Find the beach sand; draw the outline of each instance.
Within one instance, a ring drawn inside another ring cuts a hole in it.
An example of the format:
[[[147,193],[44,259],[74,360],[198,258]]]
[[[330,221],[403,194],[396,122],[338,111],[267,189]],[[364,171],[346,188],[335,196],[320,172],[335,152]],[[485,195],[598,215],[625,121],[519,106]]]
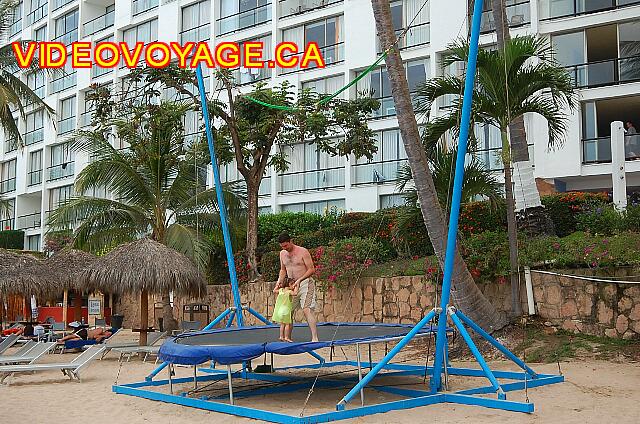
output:
[[[82,382],[74,382],[55,371],[10,377],[10,385],[0,386],[1,423],[20,423],[29,422],[54,424],[58,423],[117,424],[155,423],[196,424],[258,422],[228,415],[112,393],[112,386],[117,380],[119,384],[142,381],[155,367],[153,360],[145,363],[135,357],[129,362],[119,363],[116,354],[112,353],[105,359],[93,363],[81,373]],[[536,413],[528,415],[460,405],[443,404],[381,414],[344,421],[354,423],[466,423],[489,424],[505,422],[514,423],[546,423],[577,424],[589,423],[634,424],[640,422],[640,364],[627,362],[620,363],[591,360],[561,362],[561,369],[566,379],[564,383],[528,390],[530,401],[535,403]],[[237,399],[237,404],[298,415],[308,394],[308,388],[292,393]],[[310,397],[305,413],[335,410],[335,404],[347,391],[340,390],[316,390]],[[308,355],[278,356],[276,366],[305,363],[310,363]],[[398,398],[368,389],[364,395],[368,402],[379,402]],[[47,355],[41,362],[66,362],[72,360],[74,353]],[[536,364],[534,370],[545,373],[558,373],[558,364]],[[458,377],[450,379],[451,389],[467,387],[469,382]],[[353,350],[336,350],[337,359],[354,359]],[[193,376],[193,368],[176,368],[177,377]],[[524,391],[508,393],[509,400],[525,401]],[[498,369],[513,369],[504,362],[494,361],[491,365]],[[226,395],[226,381],[222,381],[217,394]],[[453,361],[453,366],[466,366],[470,363]],[[475,381],[475,385],[487,385],[484,379]],[[360,401],[357,395],[352,402],[353,406],[359,405]],[[182,385],[174,389],[189,389],[192,385]],[[168,392],[167,385],[154,390]],[[165,379],[168,373],[164,372],[158,378]],[[306,376],[314,376],[313,371],[307,371]],[[374,352],[377,359],[383,352]],[[253,364],[263,363],[261,358]]]

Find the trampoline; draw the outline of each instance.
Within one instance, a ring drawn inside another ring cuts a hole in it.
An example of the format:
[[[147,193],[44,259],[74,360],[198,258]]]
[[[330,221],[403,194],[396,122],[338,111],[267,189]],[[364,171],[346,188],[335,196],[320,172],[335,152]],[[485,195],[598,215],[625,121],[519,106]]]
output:
[[[306,324],[294,324],[293,337],[301,341],[291,343],[278,341],[280,325],[271,325],[248,327],[236,327],[198,332],[180,336],[165,342],[160,348],[159,355],[161,360],[175,364],[188,365],[195,365],[210,361],[223,365],[242,363],[257,358],[266,353],[286,355],[306,353],[326,347],[377,343],[390,341],[404,337],[413,329],[414,325],[374,323],[330,323],[317,323],[319,342],[310,342],[311,334]],[[416,334],[422,337],[433,333],[428,326]]]

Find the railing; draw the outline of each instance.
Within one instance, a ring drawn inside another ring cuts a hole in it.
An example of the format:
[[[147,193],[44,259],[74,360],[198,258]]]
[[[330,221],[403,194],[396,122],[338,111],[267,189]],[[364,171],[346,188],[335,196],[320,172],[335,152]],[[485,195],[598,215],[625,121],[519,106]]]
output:
[[[19,19],[11,23],[9,27],[9,36],[10,38],[18,34],[22,29],[22,18]]]
[[[245,29],[265,23],[271,20],[271,4],[270,2],[264,5],[261,5],[255,8],[217,19],[217,35],[219,36],[235,32],[240,30]]]
[[[17,150],[18,142],[17,144],[17,139],[13,138],[9,139],[4,140],[4,153],[9,153]]]
[[[77,117],[73,116],[67,118],[58,121],[58,133],[59,135],[68,133],[76,129],[76,118]]]
[[[17,217],[17,229],[25,230],[28,229],[41,228],[41,213],[39,212],[25,215]]]
[[[236,84],[239,85],[243,85],[250,84],[267,79],[271,77],[272,70],[265,65],[263,68],[246,68],[244,67],[232,69],[232,75]]]
[[[78,29],[76,28],[72,30],[60,35],[55,37],[52,41],[62,43],[67,46],[72,44],[73,42],[77,42],[78,40]]]
[[[159,0],[133,0],[132,5],[132,15],[134,16],[148,11],[157,8],[159,5]]]
[[[25,146],[26,145],[30,145],[43,141],[44,137],[44,130],[43,128],[39,128],[25,133],[24,137],[23,137]]]
[[[296,15],[343,2],[343,0],[279,0],[279,14],[281,18]]]
[[[616,9],[640,4],[640,1],[636,0],[556,0],[541,0],[539,12],[541,21],[576,16]]]
[[[48,3],[44,3],[44,4],[31,11],[27,16],[27,20],[28,24],[32,24],[36,22],[37,22],[43,18],[48,15],[47,8],[48,10]]]
[[[77,0],[52,0],[52,11],[54,11],[61,8],[66,5],[76,1]]]
[[[630,56],[632,57],[617,58],[574,65],[566,67],[571,76],[576,88],[590,88],[631,82],[640,81],[640,56]]]
[[[94,79],[110,73],[113,72],[113,68],[98,66],[94,64],[91,69],[91,78]]]
[[[14,228],[14,219],[12,218],[7,218],[5,219],[0,219],[0,230],[13,230]]]
[[[328,66],[340,63],[344,61],[344,42],[341,42],[321,47],[319,49],[326,66]],[[281,74],[283,75],[300,71],[300,60],[298,63],[294,68],[282,68]],[[298,56],[300,59],[304,53],[304,51],[295,54],[283,55],[283,60],[288,61],[294,56]],[[312,69],[316,67],[316,62],[310,62],[307,69]]]
[[[0,194],[2,194],[10,192],[15,191],[16,187],[16,179],[15,177],[0,181]]]
[[[211,24],[207,23],[196,27],[185,30],[180,33],[180,39],[182,44],[189,42],[204,42],[210,40],[210,25]]]
[[[345,167],[335,167],[333,168],[287,173],[279,175],[279,187],[278,194],[316,190],[336,188],[342,188],[345,184]]]
[[[426,22],[418,24],[414,23],[404,37],[400,39],[397,45],[401,50],[403,49],[415,47],[428,44],[430,43],[430,22]],[[376,36],[376,48],[379,55],[383,50],[378,36]],[[395,30],[395,36],[398,37],[405,31],[404,27],[399,29]]]
[[[396,181],[398,172],[403,165],[407,163],[407,159],[394,159],[390,160],[362,163],[353,165],[352,180],[352,186],[374,183],[383,183]]]
[[[523,2],[519,2],[512,4],[507,4],[505,8],[507,21],[510,28],[516,27],[528,24],[531,22],[530,11],[530,3],[528,0]],[[487,11],[483,11],[481,19],[481,33],[487,33],[495,31],[495,22],[493,16],[493,10],[489,10]]]
[[[583,155],[582,162],[584,164],[611,163],[612,159],[611,144],[611,137],[608,136],[593,138],[582,140]],[[640,159],[640,134],[635,134],[631,135],[625,135],[625,160],[630,161]]]
[[[68,74],[62,77],[52,80],[50,88],[52,94],[62,91],[75,86],[76,84],[76,71]]]
[[[84,35],[89,36],[94,34],[105,29],[112,27],[114,25],[115,11],[116,10],[112,10],[91,20],[85,23],[83,26]]]
[[[84,128],[91,127],[92,125],[93,119],[93,115],[94,111],[88,111],[82,112],[79,118],[79,126],[80,128]]]
[[[42,173],[43,173],[42,169],[38,169],[40,170],[35,170],[27,172],[27,186],[32,186],[36,185],[41,184],[42,180]]]
[[[74,175],[74,161],[61,164],[53,165],[47,168],[47,181],[54,181],[65,178],[70,177]]]

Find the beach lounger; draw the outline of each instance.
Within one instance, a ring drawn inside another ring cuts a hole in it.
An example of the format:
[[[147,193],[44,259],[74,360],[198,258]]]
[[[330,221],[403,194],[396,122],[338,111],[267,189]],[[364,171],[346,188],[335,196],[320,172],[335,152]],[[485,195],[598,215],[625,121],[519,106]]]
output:
[[[37,345],[37,342],[36,342],[32,340],[28,340],[20,349],[10,355],[13,356],[23,356],[27,354],[31,349]],[[1,359],[4,356],[0,356]]]
[[[90,346],[94,345],[103,343],[107,343],[109,339],[111,339],[121,330],[119,329],[114,331],[110,337],[104,339],[99,343],[95,339],[83,340],[82,339],[70,340],[65,341],[64,345],[59,345],[55,348],[59,348],[62,355],[66,350],[71,349],[86,349]]]
[[[22,365],[0,366],[0,383],[4,383],[6,378],[17,373],[32,372],[54,370],[60,370],[63,374],[67,376],[72,380],[80,381],[79,371],[89,365],[89,363],[100,355],[105,348],[105,345],[94,345],[74,358],[71,362],[65,363],[32,364]]]
[[[55,342],[41,342],[32,347],[26,354],[20,356],[16,355],[6,356],[0,356],[0,365],[17,364],[30,364],[37,361],[41,357],[50,351],[55,347]]]
[[[0,354],[4,353],[5,351],[11,347],[18,341],[19,335],[13,334],[8,336],[1,342],[0,343]]]
[[[145,354],[144,361],[146,361],[147,356],[155,353],[159,350],[159,346],[155,346],[166,334],[166,332],[160,332],[156,333],[150,333],[148,336],[147,345],[143,346],[135,345],[136,346],[119,347],[112,349],[120,354],[119,361],[121,361],[126,354],[128,356],[127,363],[134,354]]]

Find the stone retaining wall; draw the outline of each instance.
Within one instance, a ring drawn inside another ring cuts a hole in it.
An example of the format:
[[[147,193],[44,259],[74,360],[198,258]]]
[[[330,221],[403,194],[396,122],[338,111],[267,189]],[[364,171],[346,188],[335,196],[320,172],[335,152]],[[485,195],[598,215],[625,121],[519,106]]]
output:
[[[640,336],[640,286],[627,284],[599,283],[532,272],[534,295],[538,315],[552,324],[564,329],[593,335],[630,338]],[[319,321],[414,323],[432,309],[439,298],[434,283],[419,276],[412,277],[364,278],[352,287],[318,294],[317,316]],[[241,286],[242,301],[267,317],[271,316],[275,302],[274,283],[254,283]],[[174,305],[174,312],[177,319],[182,321],[182,304],[197,302],[210,304],[212,319],[233,303],[230,286],[209,286],[207,299],[177,299]],[[500,312],[510,310],[510,288],[508,284],[488,283],[479,287]],[[129,327],[138,322],[138,302],[131,297],[122,297],[118,303],[117,312],[125,315],[125,326]],[[522,308],[527,311],[526,292],[522,278]],[[245,313],[247,324],[259,324],[255,318]],[[588,274],[588,271],[571,270],[563,273],[574,274]],[[298,311],[297,320],[301,320],[302,316]],[[150,323],[154,312],[150,309]]]

